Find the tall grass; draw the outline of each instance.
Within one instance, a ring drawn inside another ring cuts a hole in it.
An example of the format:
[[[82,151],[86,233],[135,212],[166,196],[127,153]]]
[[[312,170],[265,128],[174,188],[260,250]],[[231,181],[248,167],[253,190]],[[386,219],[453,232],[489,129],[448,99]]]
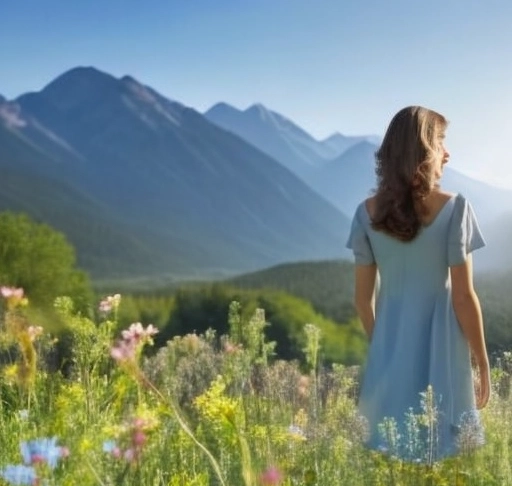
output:
[[[30,322],[29,306],[21,294],[9,293],[4,286],[3,314],[0,331],[1,355],[0,386],[0,484],[192,486],[220,485],[241,486],[271,485],[304,486],[512,485],[511,457],[512,431],[512,408],[510,404],[511,354],[505,354],[493,372],[494,394],[483,414],[487,444],[475,451],[463,449],[459,456],[428,465],[406,463],[363,448],[366,428],[356,409],[358,370],[339,364],[325,370],[318,361],[321,338],[315,325],[307,324],[303,363],[274,360],[274,344],[265,341],[265,315],[260,309],[248,320],[242,319],[239,305],[233,302],[229,316],[230,335],[216,336],[212,330],[203,335],[190,334],[173,338],[166,346],[151,354],[151,338],[155,330],[149,326],[135,325],[121,335],[115,335],[118,297],[103,300],[97,323],[75,313],[68,298],[57,299],[55,310],[67,326],[59,341]],[[33,443],[44,438],[54,438],[54,442]]]

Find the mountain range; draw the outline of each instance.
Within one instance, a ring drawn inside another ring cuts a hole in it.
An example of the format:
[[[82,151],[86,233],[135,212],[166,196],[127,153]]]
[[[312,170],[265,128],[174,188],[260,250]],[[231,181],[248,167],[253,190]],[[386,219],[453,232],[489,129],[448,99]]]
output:
[[[376,185],[375,170],[375,154],[381,140],[375,135],[348,137],[337,133],[325,140],[318,141],[291,121],[259,104],[254,105],[242,111],[225,103],[218,103],[204,113],[207,118],[225,129],[241,137],[280,162],[301,177],[304,181],[346,214],[352,215],[360,201],[370,194]],[[441,186],[448,191],[461,192],[469,199],[481,215],[481,219],[484,225],[494,221],[508,209],[512,210],[512,191],[498,188],[467,176],[447,165],[444,170]]]
[[[355,206],[374,188],[374,154],[380,140],[374,135],[350,137],[336,133],[324,140],[318,140],[287,118],[257,103],[243,111],[220,102],[203,114],[166,97],[129,76],[118,78],[91,67],[78,67],[65,72],[38,92],[26,93],[11,101],[0,96],[0,210],[22,211],[63,231],[77,250],[78,262],[97,279],[146,277],[167,275],[177,279],[220,277],[259,269],[285,262],[348,258],[344,245]],[[498,190],[447,167],[443,179],[448,187],[464,193],[475,205],[485,227],[507,218],[497,208],[512,207],[512,191]]]
[[[323,141],[317,141],[306,132],[289,120],[271,110],[267,110],[261,105],[254,105],[245,110],[239,110],[225,103],[218,103],[205,112],[205,116],[222,127],[241,137],[283,163],[297,174],[311,187],[347,215],[352,215],[360,201],[371,195],[376,186],[375,165],[375,154],[380,142],[377,136],[344,137],[336,134]],[[512,233],[505,228],[512,227],[512,191],[499,188],[467,176],[448,165],[444,169],[441,185],[443,189],[456,193],[461,193],[470,201],[476,212],[487,242],[487,248],[475,259],[477,270],[500,269],[512,266],[512,256],[508,250],[512,242]],[[334,140],[342,141],[334,152],[322,152],[325,146]],[[303,147],[314,148],[314,155],[307,155]]]
[[[350,137],[335,133],[323,141],[318,141],[291,120],[271,110],[266,109],[262,104],[255,104],[243,111],[223,102],[215,105],[203,114],[206,118],[221,127],[239,136],[251,144],[263,151],[309,183],[311,175],[328,161],[339,156],[350,147],[364,140],[376,142],[378,137]]]
[[[93,68],[75,68],[60,76],[43,89],[0,104],[1,136],[0,170],[8,174],[13,183],[0,188],[0,209],[22,210],[64,232],[78,249],[79,262],[96,277],[139,276],[144,268],[146,273],[173,274],[181,277],[221,275],[256,269],[282,262],[342,257],[347,254],[343,248],[349,224],[348,218],[280,163],[239,137],[213,124],[199,112],[167,98],[128,76],[119,79]]]

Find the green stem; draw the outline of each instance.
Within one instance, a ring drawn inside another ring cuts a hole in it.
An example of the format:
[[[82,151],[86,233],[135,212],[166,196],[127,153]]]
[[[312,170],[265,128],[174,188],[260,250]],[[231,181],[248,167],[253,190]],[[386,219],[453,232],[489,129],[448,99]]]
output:
[[[87,465],[91,471],[98,482],[101,486],[106,486],[106,484],[102,481],[100,476],[99,476],[94,468],[88,459],[85,459]]]
[[[158,388],[138,369],[137,378],[146,386],[166,405],[171,409],[175,417],[182,429],[192,440],[205,454],[209,460],[214,470],[214,471],[222,486],[227,486],[222,476],[222,472],[218,463],[207,447],[200,442],[190,428],[183,417],[181,417],[177,407],[170,398],[164,396]]]

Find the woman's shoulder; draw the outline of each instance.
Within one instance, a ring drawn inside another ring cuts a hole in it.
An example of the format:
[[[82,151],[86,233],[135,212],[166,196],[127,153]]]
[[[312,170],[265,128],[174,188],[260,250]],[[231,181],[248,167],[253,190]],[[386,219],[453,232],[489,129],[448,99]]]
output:
[[[466,198],[462,193],[457,193],[455,196],[454,209],[453,213],[454,215],[454,219],[463,219],[468,217],[472,219],[476,219],[475,212],[473,206],[468,198]]]
[[[376,207],[376,196],[372,196],[365,199],[360,203],[358,207],[358,211],[362,211],[366,213],[370,219],[372,218],[375,213]]]
[[[451,200],[451,199],[456,200],[464,197],[462,194],[458,193],[441,190],[438,190],[431,194],[436,198],[436,199],[442,203]]]
[[[423,203],[425,208],[427,212],[425,216],[426,216],[424,223],[428,225],[431,221],[436,219],[437,215],[453,202],[456,204],[460,204],[460,194],[440,190],[436,190],[429,194]]]
[[[474,220],[476,223],[476,218],[471,202],[461,193],[452,193],[444,192],[438,195],[439,199],[437,201],[437,211],[435,202],[431,207],[434,211],[434,214],[438,214],[446,208],[447,212],[450,216],[451,226],[457,231],[459,226],[466,224],[465,222],[468,218]]]
[[[472,206],[469,200],[464,194],[460,193],[451,193],[451,198],[448,198],[453,200],[454,204],[453,204],[455,211],[455,212],[460,211],[465,211],[468,207],[471,208]]]

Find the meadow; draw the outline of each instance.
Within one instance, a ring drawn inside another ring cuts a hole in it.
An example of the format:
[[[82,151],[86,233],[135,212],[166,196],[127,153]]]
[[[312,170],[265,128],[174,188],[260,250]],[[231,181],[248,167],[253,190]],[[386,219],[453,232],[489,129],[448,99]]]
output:
[[[212,331],[175,336],[157,350],[151,345],[159,330],[150,323],[133,323],[123,330],[118,327],[118,311],[122,296],[113,294],[99,301],[95,320],[76,311],[70,298],[58,297],[53,307],[54,318],[66,323],[66,332],[57,335],[33,324],[34,312],[22,289],[2,287],[0,329],[0,485],[33,485],[256,486],[262,485],[301,486],[512,485],[511,455],[512,437],[512,408],[510,404],[511,354],[504,352],[493,367],[493,397],[483,413],[486,445],[473,449],[476,442],[469,429],[461,438],[461,455],[439,462],[425,461],[419,450],[418,464],[402,462],[393,457],[393,441],[400,439],[390,434],[388,455],[369,451],[362,446],[366,432],[364,421],[357,415],[356,402],[359,367],[332,363],[327,366],[320,360],[323,338],[315,323],[304,323],[303,360],[282,360],[275,356],[275,344],[264,337],[267,324],[264,309],[257,309],[247,318],[238,302],[232,302],[226,319],[228,332],[221,336]],[[435,407],[427,405],[423,411],[411,419],[411,441],[426,428],[436,427]]]

